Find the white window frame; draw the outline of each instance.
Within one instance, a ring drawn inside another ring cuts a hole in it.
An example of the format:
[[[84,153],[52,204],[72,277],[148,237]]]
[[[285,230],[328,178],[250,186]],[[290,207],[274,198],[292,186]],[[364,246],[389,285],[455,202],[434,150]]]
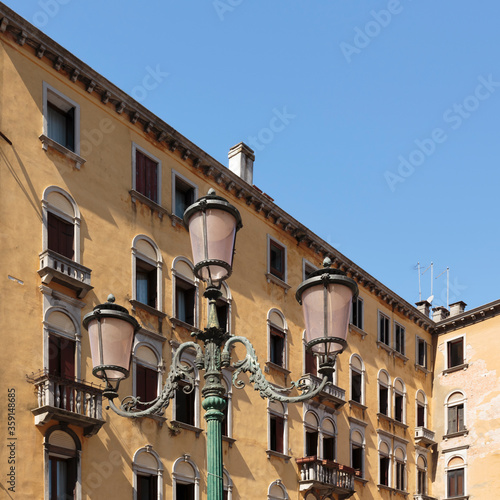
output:
[[[315,455],[319,457],[321,456],[320,449],[320,418],[316,409],[307,408],[305,403],[304,405],[303,428],[303,448],[304,452],[303,456],[311,456],[306,454],[307,446],[307,435],[308,431],[312,431],[318,433],[318,438],[317,449]],[[308,413],[312,414],[316,420],[316,426],[312,426],[307,420],[307,415]]]
[[[289,496],[287,490],[285,486],[282,482],[281,479],[277,479],[270,484],[268,488],[268,492],[267,497],[268,500],[289,500]],[[281,498],[271,495],[271,490],[274,486],[278,486],[282,491],[283,495]]]
[[[162,164],[161,160],[139,145],[132,141],[132,189],[137,192],[136,181],[136,151],[140,152],[147,157],[157,163],[157,201],[151,200],[145,195],[143,193],[139,193],[153,203],[156,203],[157,205],[161,205],[162,179]]]
[[[424,391],[420,389],[421,390],[418,390],[415,396],[415,427],[418,427],[418,407],[421,406],[421,405],[418,399],[418,395],[421,394],[423,395],[424,403],[423,408],[424,406],[424,428],[429,428],[427,427],[428,423],[428,414],[427,416],[428,408],[428,400],[426,395]]]
[[[271,308],[268,312],[267,317],[267,357],[268,363],[271,363],[275,367],[281,368],[287,371],[288,365],[288,327],[286,319],[283,313],[279,309],[275,308]],[[284,334],[283,345],[283,366],[277,365],[271,361],[271,327],[283,333]],[[282,319],[283,323],[283,327],[272,322],[271,317],[272,313],[276,313]]]
[[[445,467],[444,469],[445,485],[445,499],[453,498],[455,497],[449,497],[448,484],[448,472],[459,469],[464,469],[464,496],[467,497],[468,495],[468,470],[467,451],[466,447],[459,450],[443,451]],[[449,466],[450,461],[455,458],[461,458],[464,463],[456,466]]]
[[[157,477],[157,500],[163,500],[163,466],[160,458],[157,452],[153,450],[151,444],[139,449],[134,453],[132,465],[133,475],[133,500],[137,500],[138,479],[138,475],[153,476]],[[154,469],[137,464],[137,460],[140,454],[145,453],[154,457],[157,463],[157,468]]]
[[[232,500],[232,492],[234,485],[231,477],[229,473],[225,467],[224,466],[223,473],[223,474],[225,481],[222,481],[225,483],[223,489],[228,492],[227,499],[228,500]]]
[[[74,226],[74,262],[79,264],[81,256],[80,253],[80,232],[81,218],[78,206],[72,196],[60,187],[52,185],[46,188],[43,193],[42,202],[42,251],[48,250],[48,213],[51,213]],[[57,193],[65,198],[73,206],[73,216],[67,214],[50,203],[48,200],[49,195],[54,192]]]
[[[364,299],[358,295],[354,302],[353,300],[353,305],[351,309],[350,324],[356,328],[360,329],[360,330],[364,331]],[[361,303],[362,307],[361,306],[362,311],[361,320],[361,326],[355,325],[353,322],[353,313],[354,305],[355,301],[357,303]]]
[[[377,322],[377,339],[380,344],[382,344],[390,349],[391,349],[391,329],[391,318],[386,314],[379,310],[378,309]],[[383,317],[387,319],[388,321],[388,341],[387,343],[381,340],[380,318]]]
[[[163,362],[161,354],[161,350],[158,350],[158,345],[148,340],[143,340],[139,338],[139,333],[135,334],[134,346],[132,352],[133,393],[134,397],[137,397],[137,381],[136,377],[138,365],[148,368],[157,372],[157,395],[160,394],[162,386],[162,379],[161,375],[163,366]],[[142,346],[149,348],[154,352],[157,361],[156,365],[151,364],[141,359],[137,356],[137,352]]]
[[[184,500],[180,498],[177,498],[177,494],[176,489],[177,483],[186,484],[194,484],[194,496],[195,500],[200,500],[200,475],[199,470],[197,466],[190,458],[190,454],[184,454],[183,457],[178,458],[174,463],[172,469],[172,500]],[[176,466],[181,462],[186,462],[192,467],[194,474],[194,479],[189,477],[184,476],[176,472]]]
[[[456,336],[452,338],[446,339],[445,344],[444,354],[445,360],[444,369],[445,371],[458,369],[467,363],[466,344],[466,333],[461,334]],[[462,338],[463,348],[463,359],[461,364],[450,367],[449,366],[448,351],[449,353],[449,344],[458,340]]]
[[[183,352],[182,362],[190,365],[193,370],[192,374],[194,379],[195,386],[193,390],[194,396],[194,423],[193,427],[200,430],[200,389],[199,391],[200,380],[199,371],[196,367],[194,362],[195,360],[195,356],[188,352]],[[173,399],[172,410],[172,420],[181,424],[182,425],[192,425],[190,424],[186,424],[177,420],[176,411],[176,400],[175,402],[176,395]],[[172,360],[177,349],[175,346],[172,350]],[[183,390],[180,386],[178,390]]]
[[[429,361],[428,356],[428,342],[423,338],[417,335],[416,334],[415,351],[415,364],[416,366],[424,369],[424,370],[428,370]],[[423,341],[424,347],[424,365],[419,364],[419,343]]]
[[[395,418],[396,414],[395,410],[396,406],[396,396],[402,396],[402,420],[399,422],[406,425],[407,410],[406,412],[407,400],[407,391],[406,386],[403,380],[398,376],[394,381],[392,389],[392,397],[393,415],[393,419],[398,422]],[[398,381],[402,384],[403,388],[402,392],[396,389],[396,385]]]
[[[229,287],[226,282],[222,281],[221,283],[221,287],[224,291],[222,296],[216,301],[224,302],[227,306],[227,310],[228,312],[226,329],[229,334],[233,333],[232,332],[232,296],[231,291]],[[209,302],[207,298],[207,304]]]
[[[467,398],[464,391],[457,389],[453,390],[446,396],[444,405],[445,413],[445,419],[444,421],[446,426],[445,435],[449,433],[448,425],[449,419],[449,409],[456,406],[463,404],[463,409],[464,429],[461,431],[457,431],[457,433],[464,433],[468,431],[467,422]],[[452,395],[459,393],[463,397],[456,401],[451,402],[449,401]]]
[[[307,278],[310,273],[307,273],[306,270],[308,267],[311,271],[312,272],[318,270],[318,267],[306,259],[304,257],[302,260],[302,273],[303,281]]]
[[[422,452],[418,452],[416,457],[415,466],[416,471],[415,482],[415,490],[417,495],[426,496],[428,491],[428,459],[426,454]],[[424,491],[419,493],[418,494],[419,481],[418,477],[419,475],[419,471],[424,471]],[[418,461],[420,457],[424,460],[425,466],[423,469],[418,467]]]
[[[392,411],[392,391],[391,378],[389,374],[385,369],[380,369],[377,376],[378,388],[377,386],[378,391],[377,396],[378,406],[377,413],[385,416],[391,419]],[[381,413],[380,388],[381,386],[387,389],[387,414]],[[386,382],[381,380],[380,374],[383,373],[387,376],[388,381]]]
[[[393,461],[393,468],[394,488],[398,491],[408,492],[408,479],[407,460],[407,456],[406,447],[398,442],[394,442]],[[403,477],[404,489],[399,489],[396,484],[397,478],[397,463],[403,463]],[[404,456],[403,462],[402,462],[396,458],[396,452],[399,448],[402,451]]]
[[[42,106],[43,120],[43,133],[42,137],[46,137],[53,143],[58,145],[57,149],[64,154],[66,151],[77,156],[80,154],[80,105],[43,80],[43,102]],[[74,145],[75,147],[74,151],[69,150],[63,145],[58,143],[53,139],[48,136],[48,103],[51,102],[49,94],[54,94],[56,100],[59,99],[75,110],[74,115]],[[47,149],[45,143],[44,144],[44,149]],[[76,168],[80,168],[78,164]],[[86,161],[84,160],[80,158],[80,160]]]
[[[287,403],[279,402],[283,408],[283,414],[277,412],[270,407],[271,400],[268,400],[267,407],[267,416],[268,426],[267,424],[268,431],[267,450],[268,454],[276,454],[281,455],[288,456],[288,418],[288,408]],[[281,453],[271,449],[271,416],[278,416],[283,418],[283,452]]]
[[[392,445],[390,441],[387,437],[379,435],[379,439],[377,451],[378,451],[378,461],[379,459],[378,468],[378,484],[390,488],[392,484],[393,478],[393,454],[391,453]],[[389,459],[388,470],[388,484],[384,485],[381,480],[380,457],[384,457]],[[387,446],[389,451],[388,454],[382,453],[381,448],[381,443],[385,443]]]
[[[187,178],[178,172],[172,169],[172,175],[171,179],[172,187],[172,201],[171,212],[173,215],[182,219],[182,216],[176,215],[176,182],[178,178],[184,183],[194,189],[194,201],[198,200],[198,186],[191,180]]]
[[[393,347],[395,352],[403,356],[407,355],[406,354],[406,328],[398,322],[397,321],[393,321],[393,342],[394,346]],[[396,331],[398,327],[402,330],[403,340],[403,352],[399,351],[396,347],[396,335],[397,337]]]
[[[352,374],[353,372],[357,373],[361,375],[361,402],[354,402],[365,406],[365,396],[366,398],[365,389],[365,365],[362,358],[359,354],[355,353],[351,355],[349,362],[349,372],[350,400],[353,401],[352,384]],[[355,357],[360,361],[361,365],[361,370],[353,366],[352,361]]]
[[[266,251],[267,255],[267,271],[266,276],[268,281],[272,281],[278,284],[288,284],[288,260],[287,249],[286,245],[277,239],[268,234],[267,235],[267,242],[266,240],[267,247]],[[270,259],[270,250],[271,242],[274,242],[275,244],[283,249],[284,268],[283,279],[275,275],[271,272]]]
[[[199,281],[194,274],[194,267],[190,260],[182,256],[178,256],[173,260],[171,269],[172,275],[172,319],[180,321],[176,316],[176,307],[177,295],[176,291],[177,279],[179,279],[193,285],[195,289],[194,310],[194,325],[189,325],[198,328],[199,322],[199,309],[200,305],[199,294]],[[193,273],[192,276],[187,276],[176,270],[176,264],[179,262],[183,262],[188,265]]]
[[[360,477],[364,478],[366,473],[365,469],[366,456],[365,458],[366,452],[365,429],[362,426],[352,423],[351,424],[350,428],[349,441],[350,467],[353,467],[353,459],[352,455],[353,445],[356,445],[357,447],[361,447],[362,451],[362,462],[361,473]],[[353,441],[352,437],[354,432],[358,432],[362,438],[362,444]]]

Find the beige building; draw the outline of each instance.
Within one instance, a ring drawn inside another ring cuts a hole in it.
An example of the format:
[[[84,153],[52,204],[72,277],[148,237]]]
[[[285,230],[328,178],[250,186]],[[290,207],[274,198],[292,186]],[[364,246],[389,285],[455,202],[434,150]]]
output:
[[[188,395],[179,390],[164,414],[153,418],[125,419],[108,410],[97,379],[93,377],[89,341],[81,319],[111,293],[141,324],[133,346],[130,377],[120,386],[120,392],[151,400],[159,394],[175,349],[206,323],[207,303],[203,296],[204,284],[194,277],[188,234],[181,220],[185,208],[212,187],[240,210],[244,225],[237,238],[234,269],[218,304],[219,317],[229,333],[247,337],[254,345],[267,378],[281,388],[304,375],[318,382],[316,362],[305,353],[303,315],[294,293],[304,277],[327,257],[358,282],[360,298],[354,303],[347,350],[339,357],[331,385],[309,403],[289,405],[263,400],[248,382],[244,390],[231,386],[232,369],[224,370],[228,404],[223,433],[225,495],[229,499],[402,499],[461,498],[490,499],[500,484],[494,472],[500,464],[498,453],[499,385],[496,376],[498,341],[495,337],[500,300],[466,313],[461,302],[447,310],[436,309],[432,320],[427,302],[412,306],[281,209],[252,183],[254,154],[243,142],[230,149],[228,166],[223,165],[0,2],[0,199],[2,259],[0,263],[1,319],[5,339],[0,354],[0,383],[5,399],[1,414],[7,444],[0,453],[2,498],[59,499],[200,499],[206,497],[206,427],[201,406],[203,375],[195,369],[196,389]]]

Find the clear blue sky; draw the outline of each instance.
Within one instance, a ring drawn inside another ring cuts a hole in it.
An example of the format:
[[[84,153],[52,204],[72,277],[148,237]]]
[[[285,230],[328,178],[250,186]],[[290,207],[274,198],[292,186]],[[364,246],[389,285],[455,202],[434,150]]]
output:
[[[6,4],[140,102],[225,165],[229,147],[243,140],[255,148],[254,184],[274,198],[277,204],[409,302],[418,301],[418,275],[414,267],[419,260],[425,269],[433,260],[435,276],[450,267],[450,301],[465,300],[469,309],[500,298],[496,281],[500,275],[498,223],[500,167],[500,1],[475,2],[462,0],[377,0],[293,1],[235,0],[147,1],[7,0]],[[446,274],[434,280],[435,305],[446,305]],[[423,298],[430,296],[431,282],[429,270],[422,278]],[[143,80],[154,71],[157,84],[144,89]]]

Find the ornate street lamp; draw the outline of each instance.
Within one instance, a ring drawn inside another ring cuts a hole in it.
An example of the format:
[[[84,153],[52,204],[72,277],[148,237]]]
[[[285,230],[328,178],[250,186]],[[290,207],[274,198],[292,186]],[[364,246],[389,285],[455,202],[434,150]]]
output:
[[[209,300],[207,328],[191,335],[203,343],[204,349],[196,342],[184,342],[176,351],[161,394],[151,402],[143,402],[132,396],[125,397],[117,407],[115,401],[120,381],[128,376],[133,337],[139,326],[136,320],[122,307],[114,304],[114,297],[110,296],[107,303],[95,307],[93,311],[84,317],[83,323],[90,336],[94,375],[105,380],[106,388],[104,394],[109,400],[110,407],[119,415],[133,418],[162,413],[181,385],[184,392],[191,392],[195,386],[193,369],[181,361],[183,353],[190,348],[196,352],[195,366],[204,371],[203,406],[207,423],[207,496],[209,500],[223,500],[222,422],[226,403],[221,369],[231,364],[231,352],[237,342],[246,347],[246,358],[233,362],[233,384],[240,389],[246,384],[239,377],[242,372],[250,372],[250,380],[263,398],[289,403],[305,401],[319,394],[325,387],[334,368],[336,356],[345,349],[351,302],[357,294],[357,284],[340,271],[330,268],[327,261],[325,269],[313,272],[298,288],[296,298],[303,306],[306,328],[307,348],[319,357],[322,380],[317,386],[312,385],[303,377],[288,388],[278,389],[267,381],[258,363],[255,349],[246,337],[233,336],[220,328],[217,316],[216,301],[221,295],[220,284],[231,275],[236,233],[242,226],[240,214],[236,208],[211,191],[185,210],[184,220],[190,234],[196,276],[208,284],[203,296]],[[285,395],[294,387],[302,393],[297,396]]]

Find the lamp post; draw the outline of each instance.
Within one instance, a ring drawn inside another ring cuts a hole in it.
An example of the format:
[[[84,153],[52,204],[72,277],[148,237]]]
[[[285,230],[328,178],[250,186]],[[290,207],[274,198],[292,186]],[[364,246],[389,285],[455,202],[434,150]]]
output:
[[[233,384],[241,389],[245,384],[238,376],[243,372],[249,372],[251,381],[262,397],[287,403],[302,402],[314,397],[323,390],[334,368],[336,357],[345,349],[351,302],[358,292],[357,284],[341,271],[330,267],[329,259],[325,259],[325,268],[312,273],[297,289],[296,298],[303,306],[306,329],[307,348],[319,357],[319,371],[323,378],[317,386],[312,385],[303,378],[291,383],[290,388],[280,390],[267,381],[258,363],[255,351],[249,340],[244,337],[232,335],[220,328],[217,315],[216,302],[221,295],[220,286],[231,274],[236,233],[242,226],[240,214],[236,208],[212,190],[185,210],[184,219],[191,238],[195,275],[208,284],[203,295],[208,299],[208,319],[206,329],[191,335],[204,344],[204,350],[197,342],[185,342],[177,348],[160,395],[151,402],[143,402],[133,396],[127,396],[116,406],[120,381],[128,376],[134,334],[139,328],[137,321],[121,306],[114,304],[114,297],[110,296],[105,304],[98,305],[83,320],[84,327],[88,329],[95,376],[104,380],[107,385],[103,395],[108,398],[110,407],[121,416],[133,418],[162,413],[184,380],[183,390],[190,393],[195,387],[193,369],[181,362],[182,355],[188,348],[196,351],[195,366],[204,371],[205,384],[202,390],[203,402],[207,424],[207,500],[223,500],[222,422],[226,403],[222,381],[222,368],[231,365],[231,352],[236,343],[244,344],[247,356],[233,363]],[[296,396],[287,396],[288,391],[294,387],[302,393]]]

